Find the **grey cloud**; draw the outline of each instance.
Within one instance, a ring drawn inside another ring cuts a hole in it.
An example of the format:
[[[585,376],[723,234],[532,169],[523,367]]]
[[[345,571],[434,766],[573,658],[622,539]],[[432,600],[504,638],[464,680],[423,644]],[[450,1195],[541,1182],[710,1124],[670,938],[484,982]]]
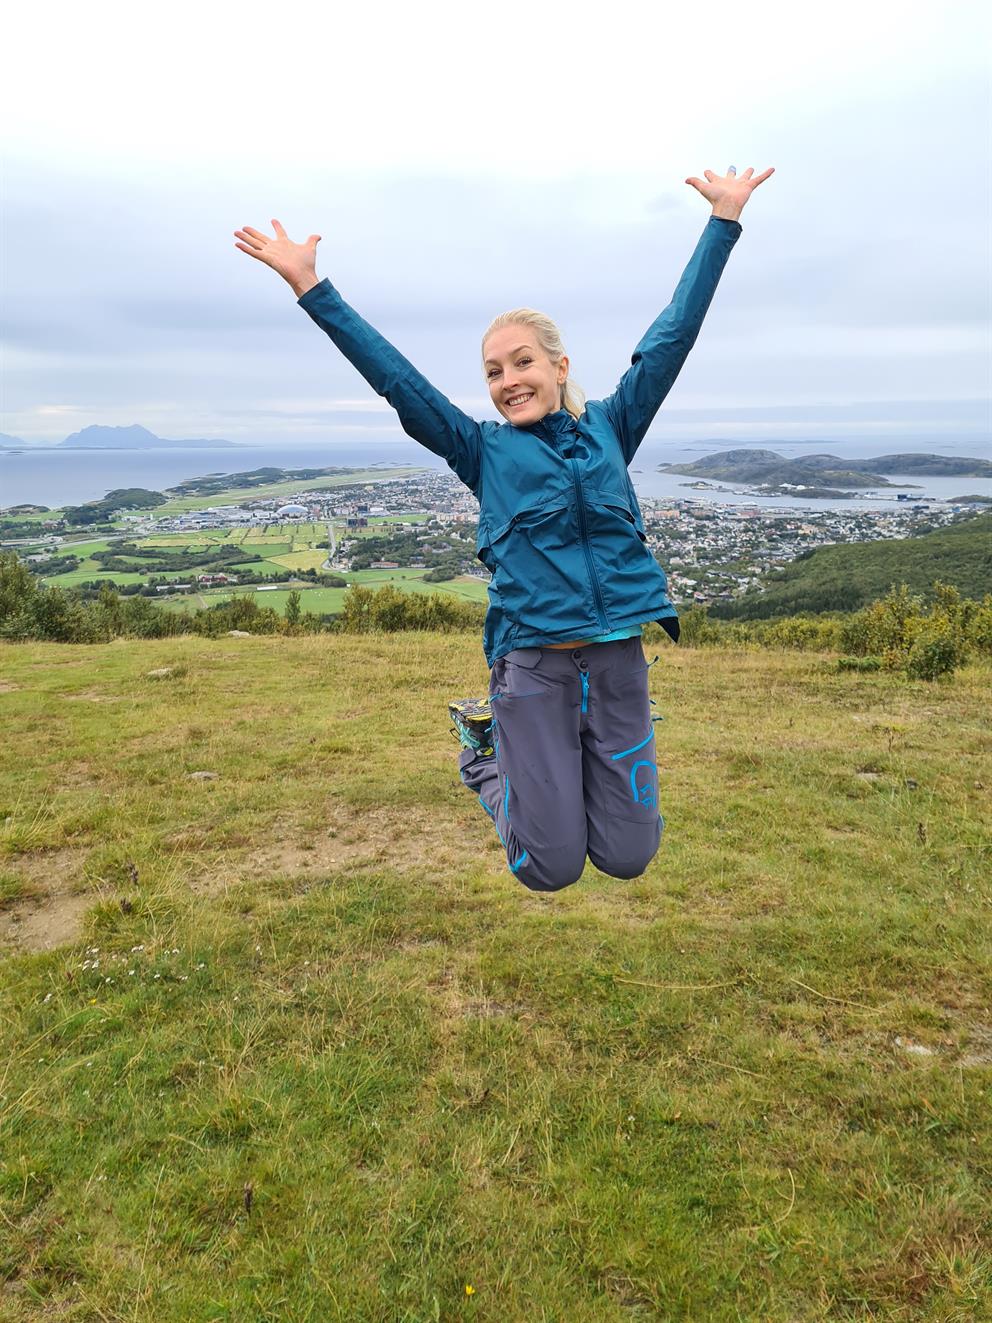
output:
[[[504,181],[263,171],[254,178],[192,175],[180,186],[157,180],[94,179],[21,168],[7,172],[8,247],[7,344],[30,352],[27,366],[7,373],[7,408],[13,413],[69,399],[96,406],[168,397],[233,417],[257,397],[356,396],[367,389],[310,323],[279,278],[235,249],[232,231],[246,223],[266,228],[274,211],[294,236],[322,232],[318,270],[450,395],[479,397],[478,339],[492,315],[520,303],[543,308],[561,323],[578,377],[593,395],[612,389],[640,335],[667,300],[706,220],[707,206],[682,180],[593,174],[515,187]],[[976,80],[944,78],[890,96],[864,97],[810,115],[800,106],[773,107],[746,125],[778,173],[756,193],[700,340],[671,398],[744,399],[771,404],[798,394],[829,400],[919,395],[920,362],[893,333],[917,327],[919,345],[987,319],[988,256],[977,143],[984,91]],[[973,354],[935,354],[921,375],[931,395],[979,394],[988,375]],[[869,359],[845,347],[843,331],[876,332],[881,352]],[[815,359],[796,351],[807,337],[831,327],[842,334]]]

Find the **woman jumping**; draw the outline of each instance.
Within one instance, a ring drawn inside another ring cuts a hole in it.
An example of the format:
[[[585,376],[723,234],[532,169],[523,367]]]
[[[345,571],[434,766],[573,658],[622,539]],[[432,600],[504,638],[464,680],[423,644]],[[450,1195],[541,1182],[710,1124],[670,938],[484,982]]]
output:
[[[648,329],[613,394],[589,402],[569,376],[569,363],[554,322],[531,309],[517,309],[495,318],[482,339],[483,369],[493,404],[505,422],[476,421],[456,407],[314,272],[318,234],[297,245],[274,220],[275,238],[248,227],[235,232],[239,249],[276,270],[292,286],[301,306],[372,386],[396,411],[405,432],[445,460],[480,503],[477,555],[492,574],[483,643],[490,674],[490,703],[463,701],[450,705],[461,738],[460,777],[494,821],[512,873],[530,890],[556,891],[580,879],[587,857],[603,872],[618,878],[639,877],[657,851],[663,829],[645,657],[639,640],[644,623],[657,621],[677,640],[678,615],[668,596],[666,578],[646,543],[643,520],[627,469],[694,343],[730,252],[742,232],[737,220],[752,191],[774,170],[687,178],[714,209],[669,305]]]

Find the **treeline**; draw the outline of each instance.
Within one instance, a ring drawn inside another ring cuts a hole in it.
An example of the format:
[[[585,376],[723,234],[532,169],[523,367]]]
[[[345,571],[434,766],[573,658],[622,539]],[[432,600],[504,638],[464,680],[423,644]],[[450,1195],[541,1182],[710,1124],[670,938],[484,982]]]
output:
[[[218,570],[236,564],[260,563],[264,558],[256,553],[245,551],[235,544],[225,543],[193,551],[167,551],[160,548],[128,542],[121,542],[112,548],[91,553],[90,558],[101,564],[106,572],[145,572],[151,574],[161,574],[184,571],[189,569]]]
[[[919,536],[852,544],[839,544],[815,549],[765,576],[762,587],[736,600],[712,605],[709,612],[715,619],[756,620],[810,613],[855,611],[884,596],[896,586],[904,583],[911,593],[930,598],[935,580],[955,586],[965,598],[980,599],[992,583],[992,514],[981,514]]]
[[[475,560],[475,527],[464,525],[456,532],[449,528],[408,530],[387,534],[370,534],[361,538],[360,547],[350,558],[351,568],[357,570],[369,569],[374,561],[390,560],[406,568],[414,560],[423,561],[428,569],[425,581],[438,582],[453,578],[464,572],[467,566]],[[427,544],[433,541],[451,543],[445,550],[431,550]]]
[[[110,492],[101,500],[85,503],[79,506],[66,506],[61,514],[66,525],[85,526],[107,520],[117,511],[127,509],[152,509],[167,503],[167,497],[161,493],[146,489],[135,488],[131,489],[116,489]]]
[[[284,617],[249,594],[191,613],[172,613],[143,596],[126,597],[105,584],[93,601],[55,587],[42,587],[12,553],[0,553],[0,638],[15,641],[31,639],[78,643],[103,642],[115,637],[151,638],[190,633],[217,636],[232,630],[270,634],[316,632],[383,633],[413,630],[448,632],[481,632],[485,607],[447,595],[403,593],[390,585],[377,589],[354,585],[345,596],[341,614],[333,616],[305,612],[301,592],[291,591]],[[705,609],[689,609],[681,615],[681,645],[691,647],[718,646],[786,648],[838,654],[839,670],[898,670],[913,678],[933,680],[974,658],[992,658],[992,594],[979,601],[964,597],[954,586],[935,583],[930,601],[902,586],[855,613],[832,616],[800,616],[772,621],[728,622],[713,619]],[[655,643],[663,637],[659,625],[645,626],[645,643]]]
[[[387,632],[410,630],[428,630],[444,632],[480,631],[484,623],[485,609],[481,604],[458,600],[450,595],[404,593],[388,585],[375,590],[354,585],[345,596],[342,614],[337,619],[337,627],[345,632],[358,633]]]
[[[992,595],[986,594],[981,601],[965,598],[954,586],[935,582],[929,599],[913,593],[904,584],[857,612],[834,616],[799,616],[771,621],[729,622],[713,619],[703,607],[682,612],[680,643],[684,646],[753,646],[841,653],[837,666],[843,670],[899,670],[914,678],[931,680],[950,672],[974,657],[992,658]]]
[[[289,593],[285,615],[259,603],[254,594],[234,595],[229,601],[191,612],[170,612],[150,598],[146,584],[119,589],[107,581],[88,590],[82,587],[69,590],[40,584],[13,552],[0,552],[0,639],[11,641],[37,640],[73,643],[100,643],[116,637],[155,638],[191,633],[217,636],[232,630],[270,634],[343,630],[351,632],[379,632],[411,629],[443,631],[481,630],[485,612],[480,605],[437,594],[404,594],[389,586],[375,591],[355,585],[345,596],[342,614],[336,616],[306,612],[304,594],[295,590]],[[316,581],[327,578],[312,571],[304,573]]]

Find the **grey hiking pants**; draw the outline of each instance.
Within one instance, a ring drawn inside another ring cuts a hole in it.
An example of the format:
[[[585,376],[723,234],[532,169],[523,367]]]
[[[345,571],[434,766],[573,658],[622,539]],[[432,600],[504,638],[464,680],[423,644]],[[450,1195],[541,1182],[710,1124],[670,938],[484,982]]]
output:
[[[587,856],[600,871],[622,879],[641,875],[658,849],[664,824],[658,809],[658,778],[646,663],[640,637],[568,650],[533,648],[515,650],[495,662],[490,677],[495,752],[485,757],[468,748],[459,756],[460,776],[495,823],[511,871],[524,886],[537,891],[555,891],[574,883],[582,874]]]

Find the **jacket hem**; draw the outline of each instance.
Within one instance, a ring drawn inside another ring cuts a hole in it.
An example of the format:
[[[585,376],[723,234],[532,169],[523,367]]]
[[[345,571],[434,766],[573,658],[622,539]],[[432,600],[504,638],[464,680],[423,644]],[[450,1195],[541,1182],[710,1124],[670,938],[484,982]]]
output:
[[[495,646],[491,654],[486,655],[487,664],[492,667],[496,660],[517,649],[540,647],[567,641],[569,637],[574,638],[582,631],[571,629],[555,637],[546,632],[520,630],[514,631],[505,639]],[[620,629],[635,625],[655,622],[660,624],[667,634],[677,643],[679,635],[678,611],[669,603],[655,608],[643,609],[624,618],[611,620],[612,629]],[[590,626],[586,636],[591,637],[604,631]]]

